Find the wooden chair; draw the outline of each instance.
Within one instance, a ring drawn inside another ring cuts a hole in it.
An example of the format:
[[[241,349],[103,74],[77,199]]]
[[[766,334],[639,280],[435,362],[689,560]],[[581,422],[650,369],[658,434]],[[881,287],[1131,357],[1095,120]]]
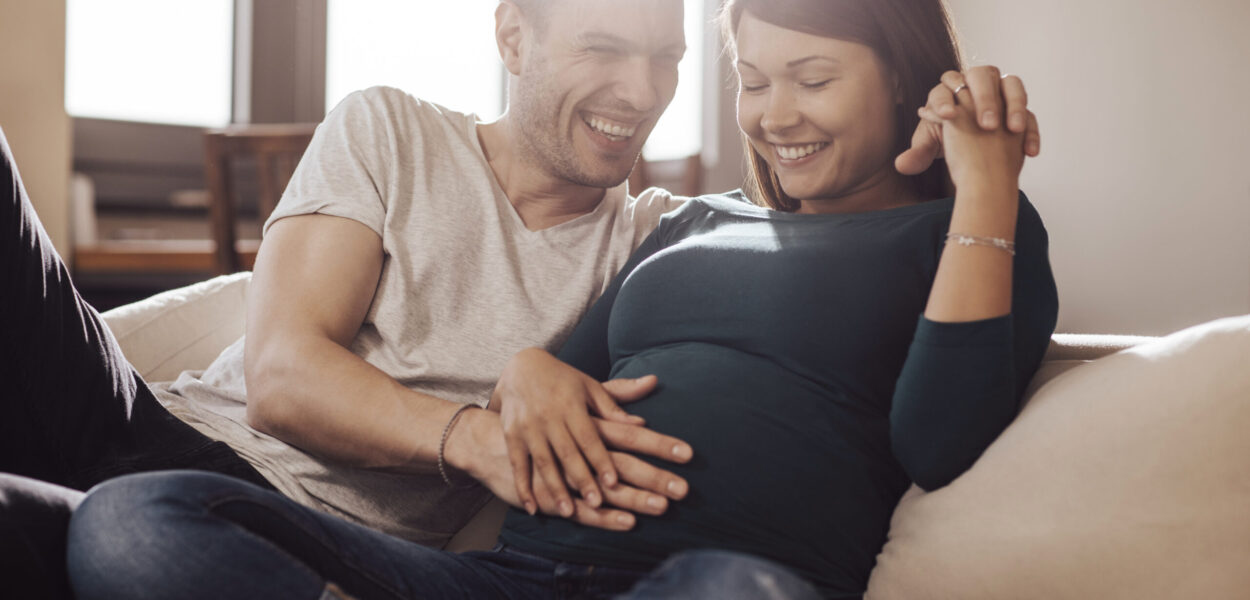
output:
[[[259,124],[255,125],[238,125],[208,130],[204,133],[205,151],[205,175],[210,195],[211,228],[214,242],[215,270],[220,274],[232,273],[252,266],[255,256],[252,243],[244,244],[247,248],[241,257],[240,240],[236,239],[238,186],[233,168],[240,162],[253,161],[256,167],[258,219],[262,222],[271,214],[313,135],[316,124]]]
[[[695,196],[703,193],[703,168],[701,154],[695,154],[682,158],[660,161],[648,161],[640,157],[629,177],[629,192],[635,195],[647,188],[656,185],[665,186],[676,195]]]

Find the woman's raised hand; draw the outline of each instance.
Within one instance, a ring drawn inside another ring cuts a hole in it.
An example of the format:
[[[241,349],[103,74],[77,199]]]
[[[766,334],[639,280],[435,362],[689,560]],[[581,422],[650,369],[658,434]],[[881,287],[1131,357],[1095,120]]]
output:
[[[1003,76],[997,68],[992,66],[973,67],[965,72],[949,71],[943,74],[941,81],[930,93],[926,105],[917,111],[922,120],[913,135],[911,147],[896,159],[896,167],[902,174],[913,175],[926,171],[935,159],[945,157],[942,129],[943,124],[963,115],[973,115],[972,121],[984,132],[997,131],[1003,124],[1003,114],[1006,119],[1006,131],[1023,135],[1023,154],[1035,158],[1040,152],[1041,137],[1036,116],[1027,107],[1028,98],[1022,81],[1015,75]]]
[[[613,380],[601,384],[540,349],[526,349],[511,358],[492,394],[491,407],[498,407],[520,503],[531,514],[537,511],[569,517],[601,526],[631,525],[620,512],[601,508],[606,503],[635,513],[662,514],[669,499],[681,499],[688,489],[683,479],[622,452],[609,451],[606,442],[616,449],[644,453],[675,462],[687,462],[693,453],[683,441],[645,429],[643,419],[628,414],[617,404],[643,398],[653,390],[657,381],[651,376],[633,380]],[[570,496],[570,487],[581,497]]]

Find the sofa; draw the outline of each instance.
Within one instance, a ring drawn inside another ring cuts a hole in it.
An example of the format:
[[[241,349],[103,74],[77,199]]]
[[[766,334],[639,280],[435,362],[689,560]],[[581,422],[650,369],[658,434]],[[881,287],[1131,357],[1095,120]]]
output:
[[[886,543],[871,577],[866,598],[878,599],[1250,598],[1250,315],[1213,321],[1164,337],[1056,334],[1041,367],[1029,386],[1020,415],[969,471],[944,488],[927,493],[912,487],[897,506]],[[148,381],[174,380],[181,371],[202,369],[244,333],[248,272],[211,279],[108,311],[103,315],[129,360]],[[453,551],[491,547],[506,507],[497,500],[486,507],[446,546]]]

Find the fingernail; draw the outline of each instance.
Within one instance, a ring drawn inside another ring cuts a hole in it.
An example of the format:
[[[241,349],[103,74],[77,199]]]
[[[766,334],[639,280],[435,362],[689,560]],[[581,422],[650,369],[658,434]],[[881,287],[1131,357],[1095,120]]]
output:
[[[657,509],[661,509],[665,507],[666,501],[662,497],[656,496],[651,496],[646,501],[647,505],[651,507]]]
[[[614,472],[609,471],[602,474],[601,478],[605,486],[610,487],[614,487],[617,481],[616,476]]]
[[[1023,131],[1025,128],[1025,117],[1019,114],[1015,114],[1010,117],[1011,121],[1010,126],[1012,130],[1017,131]]]
[[[620,524],[628,527],[633,525],[633,517],[628,514],[621,514],[616,517],[616,521]]]
[[[536,505],[532,502],[525,502],[525,509],[528,514],[532,516],[536,514]]]
[[[1039,143],[1035,141],[1029,141],[1027,144],[1027,152],[1032,155],[1034,155],[1038,153],[1040,149],[1039,147]]]
[[[672,454],[679,458],[689,458],[692,453],[690,449],[686,446],[679,444],[672,447]]]
[[[667,488],[670,493],[676,496],[683,496],[686,491],[686,484],[679,480],[673,480],[668,483]]]
[[[567,517],[572,516],[573,512],[573,508],[570,502],[566,501],[561,501],[559,504],[559,508],[563,516]]]
[[[987,127],[988,128],[996,126],[996,114],[992,111],[986,111],[982,113],[981,123],[983,127]]]
[[[591,506],[598,507],[601,501],[598,491],[590,490],[585,495],[587,501]]]
[[[945,114],[949,114],[953,112],[954,108],[953,104],[943,104],[939,107],[939,111]]]

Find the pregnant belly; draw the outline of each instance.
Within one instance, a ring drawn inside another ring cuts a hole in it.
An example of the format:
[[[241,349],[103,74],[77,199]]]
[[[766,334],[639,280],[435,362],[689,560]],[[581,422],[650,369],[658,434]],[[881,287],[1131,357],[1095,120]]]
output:
[[[614,376],[631,378],[653,373],[659,377],[659,389],[648,398],[626,406],[630,412],[645,417],[650,428],[688,441],[696,456],[687,466],[649,460],[688,479],[692,492],[660,518],[642,518],[630,536],[603,541],[662,554],[693,547],[719,547],[748,551],[824,572],[847,569],[846,575],[866,575],[883,540],[893,505],[905,484],[888,452],[887,419],[837,393],[798,376],[766,359],[717,346],[698,345],[658,349],[620,362]]]

